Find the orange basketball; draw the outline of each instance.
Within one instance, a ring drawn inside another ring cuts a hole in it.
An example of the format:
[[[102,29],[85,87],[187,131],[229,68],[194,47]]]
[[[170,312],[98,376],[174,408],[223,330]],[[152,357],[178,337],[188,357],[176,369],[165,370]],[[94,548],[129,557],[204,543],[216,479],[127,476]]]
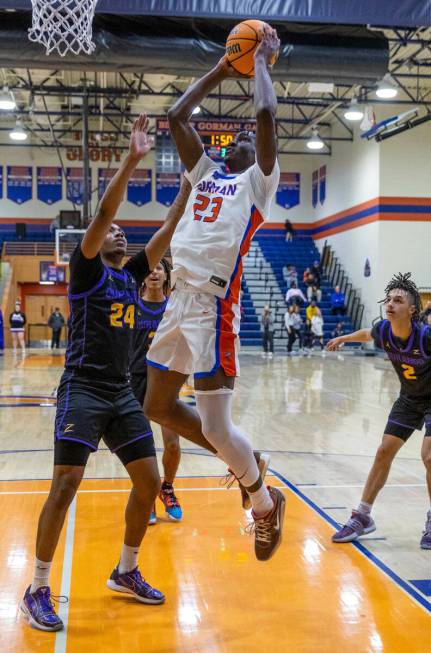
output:
[[[262,37],[264,27],[269,25],[263,21],[253,19],[249,19],[238,24],[234,27],[227,38],[226,47],[226,55],[229,62],[236,71],[245,76],[251,77],[254,76],[254,52]],[[278,51],[274,56],[271,65],[275,63],[278,57]]]

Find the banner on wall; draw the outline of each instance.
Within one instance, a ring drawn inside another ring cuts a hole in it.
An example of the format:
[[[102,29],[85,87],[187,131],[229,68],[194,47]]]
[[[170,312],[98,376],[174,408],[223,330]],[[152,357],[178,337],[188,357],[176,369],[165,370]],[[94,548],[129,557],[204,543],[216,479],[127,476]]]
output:
[[[170,207],[175,199],[180,187],[180,173],[157,173],[156,178],[156,198],[158,202]]]
[[[326,165],[320,167],[319,172],[319,198],[320,204],[323,204],[326,198]]]
[[[77,205],[81,205],[83,203],[84,183],[84,172],[83,168],[68,167],[66,170],[66,183],[67,191],[66,195],[67,199]],[[89,188],[91,188],[91,168],[89,171]]]
[[[50,205],[62,199],[62,171],[61,167],[56,167],[42,166],[37,168],[37,199]]]
[[[110,181],[117,171],[117,168],[98,168],[98,199],[101,199]]]
[[[3,167],[4,166],[0,165],[0,199],[4,198],[3,197]]]
[[[7,198],[19,204],[21,204],[31,199],[32,199],[32,184],[33,178],[31,166],[7,166]]]
[[[316,170],[312,172],[312,205],[314,209],[317,205],[318,201],[318,180],[319,172],[320,171]]]
[[[277,192],[276,193],[276,202],[285,209],[289,209],[297,206],[300,202],[300,172],[282,172],[280,175],[280,180]]]
[[[138,206],[141,206],[151,201],[152,197],[152,169],[136,169],[133,173],[128,183],[127,196],[128,201]]]

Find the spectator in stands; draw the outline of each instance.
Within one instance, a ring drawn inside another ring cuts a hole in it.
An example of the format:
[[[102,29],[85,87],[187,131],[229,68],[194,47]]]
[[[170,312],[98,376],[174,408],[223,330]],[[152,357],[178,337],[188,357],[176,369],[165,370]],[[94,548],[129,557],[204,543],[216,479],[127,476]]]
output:
[[[52,330],[51,349],[58,348],[60,347],[60,337],[62,328],[65,324],[65,320],[61,313],[59,308],[56,307],[50,316],[48,321],[48,325]]]
[[[25,339],[24,335],[25,331],[26,318],[25,314],[21,310],[21,305],[18,300],[15,304],[15,309],[10,315],[9,320],[12,339],[13,350],[15,354],[17,350],[17,345],[19,342],[23,355],[25,352]]]
[[[286,293],[285,301],[287,305],[294,305],[303,306],[307,300],[302,292],[297,286],[296,282],[292,282],[290,289]]]
[[[334,291],[331,296],[331,311],[332,315],[336,315],[340,314],[345,315],[346,311],[345,300],[345,295],[341,292],[340,288],[337,284]]]
[[[322,296],[322,291],[314,284],[315,285],[308,286],[307,289],[307,295],[308,301],[314,300],[320,303]]]
[[[321,351],[324,347],[323,321],[322,315],[320,310],[317,306],[317,312],[313,315],[311,322],[312,346],[313,347],[316,341],[320,343]]]
[[[273,357],[274,349],[274,318],[271,311],[270,307],[266,305],[263,310],[262,319],[261,317],[262,332],[263,356],[271,358]]]
[[[331,339],[345,335],[344,323],[342,322],[338,322],[336,326],[331,333]]]
[[[314,315],[316,315],[319,309],[316,304],[316,300],[312,299],[308,307],[306,309],[306,316],[307,320],[311,326],[311,322]]]
[[[295,265],[289,264],[283,268],[283,276],[286,282],[288,290],[291,287],[293,282],[297,283],[298,275]]]
[[[0,310],[0,355],[2,355],[4,351],[4,328],[3,317],[1,309]]]
[[[300,315],[300,310],[298,306],[290,306],[285,314],[285,324],[288,335],[287,351],[290,355],[293,345],[297,338],[299,339],[299,347],[302,348],[302,335],[301,331],[302,323],[302,319]]]
[[[289,219],[286,219],[284,224],[285,232],[285,238],[286,242],[289,242],[293,240],[294,232],[294,230],[292,224]]]
[[[430,323],[428,321],[428,316],[431,315],[431,301],[429,301],[425,306],[425,307],[422,313],[421,314],[420,319],[422,323],[426,324]]]
[[[321,271],[320,262],[316,259],[313,264],[313,266],[311,266],[310,271],[314,276],[315,278],[316,284],[320,289],[321,277]]]
[[[308,267],[304,273],[303,281],[307,289],[307,294],[308,296],[308,291],[312,286],[316,286],[316,279],[314,275]]]

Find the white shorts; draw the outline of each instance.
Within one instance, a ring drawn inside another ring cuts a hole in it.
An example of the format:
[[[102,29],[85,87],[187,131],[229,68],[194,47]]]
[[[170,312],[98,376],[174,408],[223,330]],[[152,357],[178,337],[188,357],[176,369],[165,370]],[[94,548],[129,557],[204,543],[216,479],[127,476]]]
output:
[[[221,299],[208,293],[200,292],[182,280],[178,279],[147,355],[147,363],[160,369],[180,372],[187,375],[194,373],[195,379],[214,375],[218,369],[222,368],[227,376],[239,376],[239,365],[238,356],[239,344],[240,310],[238,305],[227,299]]]

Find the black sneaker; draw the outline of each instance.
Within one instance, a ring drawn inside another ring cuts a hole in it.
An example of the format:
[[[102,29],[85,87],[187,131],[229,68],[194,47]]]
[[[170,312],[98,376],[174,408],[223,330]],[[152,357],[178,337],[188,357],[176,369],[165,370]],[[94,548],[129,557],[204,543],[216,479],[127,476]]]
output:
[[[286,502],[285,497],[279,489],[267,486],[269,493],[274,502],[274,506],[269,514],[261,518],[256,518],[253,514],[255,537],[255,550],[256,558],[261,561],[269,560],[280,546],[282,539],[282,533],[285,509]]]

